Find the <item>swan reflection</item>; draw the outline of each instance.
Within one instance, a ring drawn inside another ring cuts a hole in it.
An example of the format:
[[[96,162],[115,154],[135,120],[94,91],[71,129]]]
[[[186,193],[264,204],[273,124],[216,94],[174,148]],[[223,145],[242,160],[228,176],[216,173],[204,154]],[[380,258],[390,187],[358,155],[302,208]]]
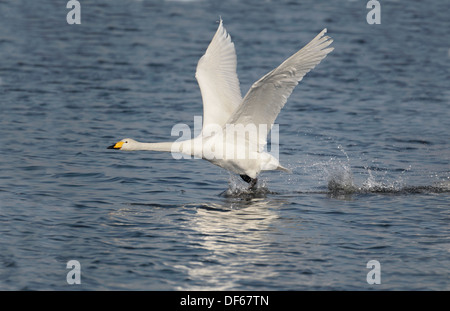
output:
[[[272,238],[278,234],[273,223],[279,218],[278,209],[284,204],[284,200],[273,200],[265,198],[253,198],[249,199],[233,198],[226,198],[223,202],[203,204],[196,206],[197,213],[190,221],[189,225],[195,232],[190,240],[196,241],[196,246],[208,252],[197,261],[192,261],[184,265],[177,266],[178,269],[185,270],[191,280],[180,290],[230,290],[246,283],[264,282],[272,278],[277,278],[278,272],[271,270],[271,264],[277,255],[270,251],[275,242]]]

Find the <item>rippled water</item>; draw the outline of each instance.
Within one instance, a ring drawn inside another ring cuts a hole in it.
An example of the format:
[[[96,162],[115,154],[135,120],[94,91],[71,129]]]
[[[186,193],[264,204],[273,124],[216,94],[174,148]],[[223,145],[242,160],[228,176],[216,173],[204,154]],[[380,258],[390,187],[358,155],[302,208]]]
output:
[[[383,1],[381,25],[367,25],[365,1],[168,1],[81,1],[81,25],[67,25],[65,4],[47,1],[20,1],[0,2],[0,289],[7,290],[94,290],[107,289],[146,290],[372,290],[449,290],[450,257],[450,150],[448,1],[417,2]],[[258,190],[247,192],[243,181],[202,160],[173,160],[171,155],[151,152],[124,153],[105,149],[108,145],[124,137],[154,142],[177,139],[170,136],[172,126],[178,122],[193,126],[194,116],[202,114],[201,97],[194,75],[196,65],[213,35],[220,15],[235,43],[238,56],[238,72],[244,94],[254,82],[327,27],[336,49],[300,83],[276,121],[280,126],[280,162],[294,171],[291,175],[278,172],[263,173]],[[81,265],[81,285],[67,285],[67,261],[78,260]],[[381,285],[367,284],[368,260],[379,260],[381,267]]]

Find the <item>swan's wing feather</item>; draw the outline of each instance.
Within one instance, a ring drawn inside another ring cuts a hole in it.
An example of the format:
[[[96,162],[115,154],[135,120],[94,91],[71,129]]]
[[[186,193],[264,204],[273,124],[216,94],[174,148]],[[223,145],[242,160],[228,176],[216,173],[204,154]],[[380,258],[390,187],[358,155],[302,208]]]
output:
[[[237,61],[234,44],[226,30],[223,26],[221,19],[219,26],[214,36],[205,53],[199,60],[196,71],[196,76],[201,92],[203,103],[203,129],[210,124],[217,125],[222,127],[241,103],[242,99],[238,77],[236,71]]]
[[[276,118],[297,84],[301,81],[304,76],[324,59],[333,49],[327,47],[332,43],[332,39],[328,36],[324,36],[326,29],[324,29],[310,42],[304,47],[286,60],[279,66],[254,83],[244,98],[242,104],[233,114],[227,123],[249,125],[247,124],[255,124],[258,130],[260,125],[268,127],[266,133],[262,132],[258,137],[258,144],[260,149],[266,145],[267,133],[271,128]]]

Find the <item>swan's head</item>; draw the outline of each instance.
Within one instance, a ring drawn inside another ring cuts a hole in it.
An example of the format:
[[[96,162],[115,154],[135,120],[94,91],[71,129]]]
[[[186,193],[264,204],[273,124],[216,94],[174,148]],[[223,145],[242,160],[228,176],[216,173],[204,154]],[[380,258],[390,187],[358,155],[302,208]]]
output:
[[[129,138],[125,138],[115,144],[114,144],[106,148],[108,149],[127,150],[135,150],[136,144],[137,146],[137,141],[134,140]]]

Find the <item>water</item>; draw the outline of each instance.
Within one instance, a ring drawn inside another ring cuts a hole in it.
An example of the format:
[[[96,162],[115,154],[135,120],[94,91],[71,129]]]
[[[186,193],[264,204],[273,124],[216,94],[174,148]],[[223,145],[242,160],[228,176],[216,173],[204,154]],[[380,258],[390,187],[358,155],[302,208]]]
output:
[[[51,1],[12,1],[0,3],[0,234],[0,290],[274,290],[449,290],[450,244],[450,186],[449,41],[448,1],[416,2],[382,1],[381,25],[367,25],[365,1],[216,1],[81,1],[81,25],[67,25],[65,4]],[[173,160],[171,155],[152,152],[125,153],[106,150],[107,146],[125,137],[154,142],[177,139],[170,136],[172,126],[180,122],[193,126],[194,116],[202,115],[201,96],[194,76],[196,65],[216,30],[219,15],[235,42],[242,90],[244,94],[252,83],[314,37],[322,28],[327,27],[336,49],[300,83],[276,121],[280,126],[280,162],[294,171],[292,175],[275,171],[261,175],[259,190],[249,193],[240,179],[202,160]],[[78,260],[81,265],[81,285],[67,285],[67,261]],[[369,259],[381,262],[381,285],[369,285],[366,280]]]

